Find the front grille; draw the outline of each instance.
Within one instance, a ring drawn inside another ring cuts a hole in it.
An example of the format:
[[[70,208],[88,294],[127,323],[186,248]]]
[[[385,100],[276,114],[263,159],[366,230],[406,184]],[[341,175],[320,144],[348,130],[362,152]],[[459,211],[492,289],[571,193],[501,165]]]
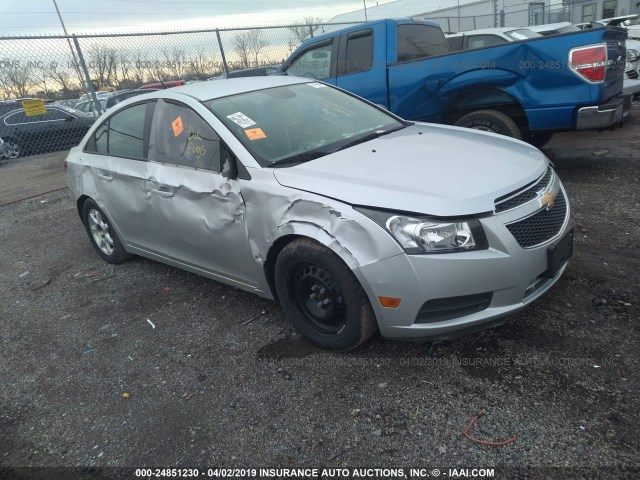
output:
[[[545,174],[537,180],[515,191],[501,197],[495,200],[495,213],[500,213],[520,206],[534,199],[538,196],[538,192],[550,185],[553,177],[553,170],[549,166]]]
[[[521,247],[528,248],[544,243],[557,235],[560,231],[564,223],[567,212],[567,205],[566,200],[561,190],[556,198],[553,206],[549,209],[543,209],[531,216],[517,222],[506,225]]]
[[[628,70],[626,73],[630,79],[638,79],[640,75],[639,74],[638,70],[635,68]]]
[[[435,299],[425,302],[421,308],[416,318],[415,323],[433,323],[460,317],[481,311],[487,308],[490,304],[493,296],[493,292],[461,296]]]

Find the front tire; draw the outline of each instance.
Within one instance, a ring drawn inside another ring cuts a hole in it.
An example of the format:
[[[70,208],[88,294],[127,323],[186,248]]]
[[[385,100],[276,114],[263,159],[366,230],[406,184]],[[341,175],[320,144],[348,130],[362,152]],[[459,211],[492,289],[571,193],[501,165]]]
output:
[[[301,238],[293,241],[284,247],[277,258],[275,268],[275,285],[279,300],[288,318],[299,332],[312,343],[324,349],[344,351],[353,349],[365,342],[377,329],[375,315],[367,297],[357,279],[349,268],[336,254],[326,247],[310,239]]]
[[[481,130],[500,134],[522,140],[522,133],[515,121],[505,114],[501,112],[493,110],[479,110],[465,115],[455,122],[456,126]]]
[[[130,259],[133,255],[126,252],[109,220],[93,199],[87,199],[84,203],[82,209],[82,219],[89,237],[90,241],[97,252],[106,262],[113,264],[118,264]]]
[[[531,133],[524,139],[528,143],[538,148],[544,147],[553,137],[553,133]]]

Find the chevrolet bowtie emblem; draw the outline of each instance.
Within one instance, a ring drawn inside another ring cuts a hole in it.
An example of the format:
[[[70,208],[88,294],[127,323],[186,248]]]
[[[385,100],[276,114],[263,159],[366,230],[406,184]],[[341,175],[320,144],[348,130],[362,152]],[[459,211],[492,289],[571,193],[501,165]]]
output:
[[[540,208],[545,207],[549,210],[553,205],[555,200],[555,196],[553,192],[549,191],[550,192],[546,192],[539,200],[540,204]]]

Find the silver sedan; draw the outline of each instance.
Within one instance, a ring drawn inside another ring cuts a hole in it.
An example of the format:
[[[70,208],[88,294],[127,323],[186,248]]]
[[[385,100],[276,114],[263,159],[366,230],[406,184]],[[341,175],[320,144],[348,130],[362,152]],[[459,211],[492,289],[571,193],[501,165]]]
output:
[[[440,338],[490,326],[540,297],[561,277],[573,248],[569,204],[563,185],[543,153],[520,141],[490,133],[447,126],[407,122],[348,93],[321,83],[293,77],[261,77],[198,83],[131,98],[105,113],[67,157],[68,181],[90,241],[105,262],[120,263],[135,253],[279,301],[292,324],[310,341],[326,349],[347,350],[364,343],[378,328],[384,336],[399,338]]]

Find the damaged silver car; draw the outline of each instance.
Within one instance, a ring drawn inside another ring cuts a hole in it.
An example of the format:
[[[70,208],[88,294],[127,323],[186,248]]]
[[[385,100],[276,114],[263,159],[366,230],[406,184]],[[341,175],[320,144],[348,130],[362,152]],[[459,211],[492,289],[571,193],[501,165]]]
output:
[[[289,320],[308,340],[324,348],[346,351],[363,343],[377,330],[391,338],[441,338],[501,323],[503,317],[534,301],[560,279],[572,250],[572,232],[567,194],[547,158],[538,150],[522,142],[491,133],[440,125],[407,122],[350,94],[318,82],[292,77],[262,77],[199,83],[135,97],[106,112],[68,156],[68,181],[90,240],[98,254],[108,263],[118,263],[138,254],[280,302]]]

